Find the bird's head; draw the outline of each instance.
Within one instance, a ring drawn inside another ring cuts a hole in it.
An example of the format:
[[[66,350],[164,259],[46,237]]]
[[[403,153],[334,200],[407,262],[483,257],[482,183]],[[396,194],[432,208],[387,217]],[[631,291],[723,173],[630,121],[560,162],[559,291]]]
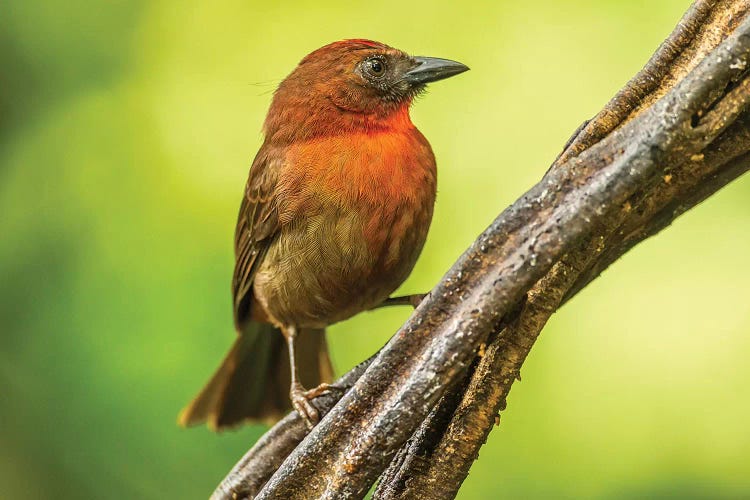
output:
[[[277,89],[265,125],[266,135],[288,135],[292,127],[305,127],[307,130],[296,130],[294,136],[331,132],[333,128],[359,128],[376,129],[390,126],[397,120],[408,120],[408,108],[414,97],[422,91],[428,83],[450,77],[469,70],[464,64],[451,60],[428,57],[415,57],[381,43],[368,40],[356,39],[334,42],[307,55]]]

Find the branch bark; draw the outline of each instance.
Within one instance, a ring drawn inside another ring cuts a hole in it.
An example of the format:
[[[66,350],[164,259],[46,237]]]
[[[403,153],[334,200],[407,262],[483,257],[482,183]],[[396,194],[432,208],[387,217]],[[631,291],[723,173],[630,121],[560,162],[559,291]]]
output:
[[[645,67],[573,140],[539,183],[504,211],[465,253],[370,364],[362,364],[344,377],[353,387],[336,403],[334,394],[314,401],[326,415],[308,436],[294,413],[275,426],[240,462],[215,492],[214,498],[361,498],[383,472],[376,498],[453,498],[483,444],[531,347],[552,313],[631,247],[667,226],[673,219],[747,170],[750,165],[750,118],[746,110],[750,101],[750,83],[746,69],[750,60],[750,18],[746,0],[698,0]]]

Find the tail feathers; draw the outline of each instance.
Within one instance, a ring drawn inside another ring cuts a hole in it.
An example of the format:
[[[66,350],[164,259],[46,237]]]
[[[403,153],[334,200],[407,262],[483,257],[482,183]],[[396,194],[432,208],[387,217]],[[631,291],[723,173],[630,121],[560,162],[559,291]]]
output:
[[[211,429],[220,430],[238,425],[246,421],[270,423],[278,420],[292,408],[289,399],[290,372],[285,339],[278,329],[268,324],[252,322],[240,334],[218,370],[199,394],[180,414],[177,422],[184,427],[207,422]],[[324,330],[301,330],[298,335],[295,349],[300,380],[308,387],[314,387],[322,382],[330,382],[334,376],[328,353]]]

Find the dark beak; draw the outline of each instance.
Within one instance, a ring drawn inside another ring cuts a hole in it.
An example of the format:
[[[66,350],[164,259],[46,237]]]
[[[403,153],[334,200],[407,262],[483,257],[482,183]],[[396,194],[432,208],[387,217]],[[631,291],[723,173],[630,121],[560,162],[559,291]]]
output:
[[[436,58],[419,56],[413,58],[417,64],[404,74],[404,80],[413,85],[421,85],[451,77],[469,70],[467,66],[461,63],[451,60]]]

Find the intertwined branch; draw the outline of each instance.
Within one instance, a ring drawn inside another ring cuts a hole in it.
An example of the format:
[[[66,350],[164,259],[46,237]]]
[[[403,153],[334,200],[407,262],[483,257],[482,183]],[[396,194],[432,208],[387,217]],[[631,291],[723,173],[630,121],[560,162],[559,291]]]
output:
[[[314,403],[326,417],[309,433],[297,414],[290,414],[275,426],[244,456],[214,493],[214,498],[361,498],[380,477],[375,499],[453,498],[491,430],[524,361],[548,318],[562,305],[634,245],[669,225],[674,219],[750,168],[750,81],[750,7],[747,0],[697,0],[646,66],[571,141],[541,181],[501,214],[453,266],[405,324],[379,353],[344,375],[338,384],[350,390],[317,398]]]

